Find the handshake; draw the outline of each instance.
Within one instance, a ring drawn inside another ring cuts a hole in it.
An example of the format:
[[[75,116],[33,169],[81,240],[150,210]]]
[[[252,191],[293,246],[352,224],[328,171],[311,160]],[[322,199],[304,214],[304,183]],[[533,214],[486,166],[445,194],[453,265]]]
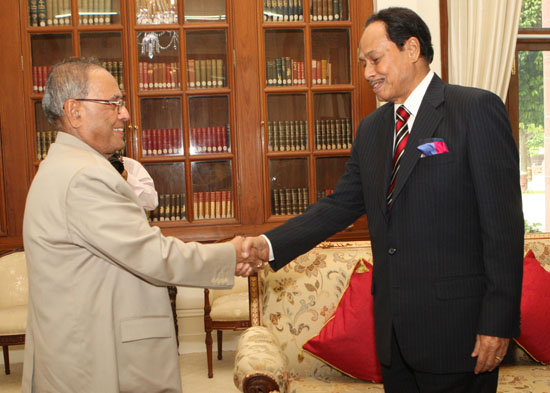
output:
[[[236,249],[236,264],[235,275],[240,276],[247,277],[255,273],[263,268],[265,262],[269,261],[269,246],[267,241],[263,236],[251,237],[237,236],[230,241]]]

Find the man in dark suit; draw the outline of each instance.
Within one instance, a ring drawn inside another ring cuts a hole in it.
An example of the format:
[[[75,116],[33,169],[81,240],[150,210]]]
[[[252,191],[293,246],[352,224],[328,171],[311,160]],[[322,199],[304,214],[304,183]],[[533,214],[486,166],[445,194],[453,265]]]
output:
[[[507,351],[510,338],[519,335],[523,245],[523,221],[517,149],[505,107],[499,97],[488,91],[446,84],[428,68],[433,56],[430,32],[418,14],[404,8],[389,8],[372,15],[367,21],[360,43],[360,57],[365,77],[380,101],[388,102],[360,122],[349,163],[333,194],[318,201],[303,214],[259,237],[247,238],[243,245],[243,253],[257,252],[276,269],[352,223],[363,214],[367,215],[374,258],[373,291],[377,354],[382,365],[385,391],[391,393],[429,392],[450,393],[497,392],[498,368]]]

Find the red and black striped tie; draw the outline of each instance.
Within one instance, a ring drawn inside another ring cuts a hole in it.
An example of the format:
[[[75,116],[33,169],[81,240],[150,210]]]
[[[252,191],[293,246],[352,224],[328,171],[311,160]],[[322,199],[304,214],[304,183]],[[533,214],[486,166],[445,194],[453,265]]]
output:
[[[395,128],[396,136],[392,166],[392,172],[390,185],[387,197],[387,203],[388,209],[390,209],[393,201],[393,191],[395,186],[398,170],[399,172],[400,163],[409,135],[407,124],[410,114],[406,108],[402,105],[396,110],[396,123]]]

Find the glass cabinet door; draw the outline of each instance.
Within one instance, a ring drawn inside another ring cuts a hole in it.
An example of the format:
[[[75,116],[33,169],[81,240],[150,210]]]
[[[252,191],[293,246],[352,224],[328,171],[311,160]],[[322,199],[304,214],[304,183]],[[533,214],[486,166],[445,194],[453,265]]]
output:
[[[334,189],[340,177],[344,174],[346,165],[349,160],[349,157],[320,157],[316,159],[316,201],[334,192]]]
[[[347,20],[349,19],[348,0],[311,0],[310,5],[311,3],[310,16],[312,21],[330,21]]]
[[[272,29],[265,32],[265,44],[266,86],[305,86],[304,40],[304,31],[300,29],[289,30]]]
[[[138,51],[138,71],[139,89],[144,91],[149,90],[180,89],[181,85],[179,67],[179,31],[167,30],[165,31],[141,31],[137,33]]]
[[[192,162],[191,166],[193,187],[193,220],[219,219],[234,217],[234,207],[233,186],[232,165],[231,161],[226,160],[222,161],[202,161]]]
[[[308,165],[307,159],[284,159],[271,159],[269,162],[269,168],[271,196],[271,209],[272,215],[285,215],[300,214],[309,206]]]
[[[308,145],[307,130],[307,115],[306,94],[269,94],[267,98],[268,114],[268,151],[305,151]]]
[[[69,57],[73,54],[72,43],[72,38],[71,34],[32,34],[30,38],[31,44],[32,71],[33,73],[33,84],[32,88],[34,93],[43,93],[47,78],[52,67],[57,63],[65,58]]]
[[[120,0],[78,0],[78,14],[79,24],[84,25],[100,25],[119,24],[121,23],[120,12]],[[54,3],[57,0],[53,0]]]
[[[124,69],[122,53],[122,42],[121,33],[117,32],[89,32],[80,34],[80,38],[81,56],[88,57],[96,57],[109,72],[114,76],[118,83],[121,90],[124,90]]]
[[[136,18],[136,24],[178,24],[178,0],[135,0]]]
[[[60,26],[71,25],[71,21],[72,13],[70,0],[38,0],[36,1],[29,1],[29,26],[38,26],[42,27],[51,26]]]
[[[350,59],[350,42],[348,29],[312,29],[311,35],[312,39],[312,85],[321,85],[347,84],[351,83]]]
[[[352,144],[351,107],[351,93],[314,93],[315,143],[315,150],[324,150],[350,149]]]
[[[185,0],[184,4],[185,18],[185,23],[195,23],[224,22],[226,19],[226,7],[225,0],[211,0],[207,1],[201,0]]]
[[[229,98],[226,94],[219,96],[194,96],[189,98],[189,125],[190,147],[190,154],[196,154],[225,153],[231,152],[231,138],[229,118]]]
[[[187,68],[188,88],[206,89],[221,88],[228,86],[227,79],[227,43],[226,32],[223,30],[203,30],[199,31],[189,31],[186,35]]]
[[[147,163],[143,165],[152,178],[158,195],[159,203],[158,207],[154,210],[148,213],[149,220],[152,222],[175,221],[186,220],[187,215],[186,202],[185,167],[184,163],[165,163],[151,164]]]
[[[182,135],[182,106],[180,97],[157,97],[153,98],[140,98],[141,127],[141,153],[143,157],[150,156],[171,156],[184,154],[184,147]]]

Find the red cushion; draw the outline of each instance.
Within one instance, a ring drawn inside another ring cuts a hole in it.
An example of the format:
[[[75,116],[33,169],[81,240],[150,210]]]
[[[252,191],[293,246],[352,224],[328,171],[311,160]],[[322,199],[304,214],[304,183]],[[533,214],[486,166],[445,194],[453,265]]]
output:
[[[382,382],[381,369],[376,356],[373,310],[373,299],[371,293],[372,265],[363,259],[358,262],[350,279],[349,285],[342,297],[335,312],[323,327],[318,335],[312,338],[303,345],[303,349],[337,369],[355,378],[376,382]]]
[[[550,273],[545,270],[536,259],[532,251],[530,249],[524,259],[524,267],[523,284],[521,306],[521,336],[516,339],[519,345],[525,349],[535,360],[545,364],[550,364],[550,314],[549,310],[550,304]]]

